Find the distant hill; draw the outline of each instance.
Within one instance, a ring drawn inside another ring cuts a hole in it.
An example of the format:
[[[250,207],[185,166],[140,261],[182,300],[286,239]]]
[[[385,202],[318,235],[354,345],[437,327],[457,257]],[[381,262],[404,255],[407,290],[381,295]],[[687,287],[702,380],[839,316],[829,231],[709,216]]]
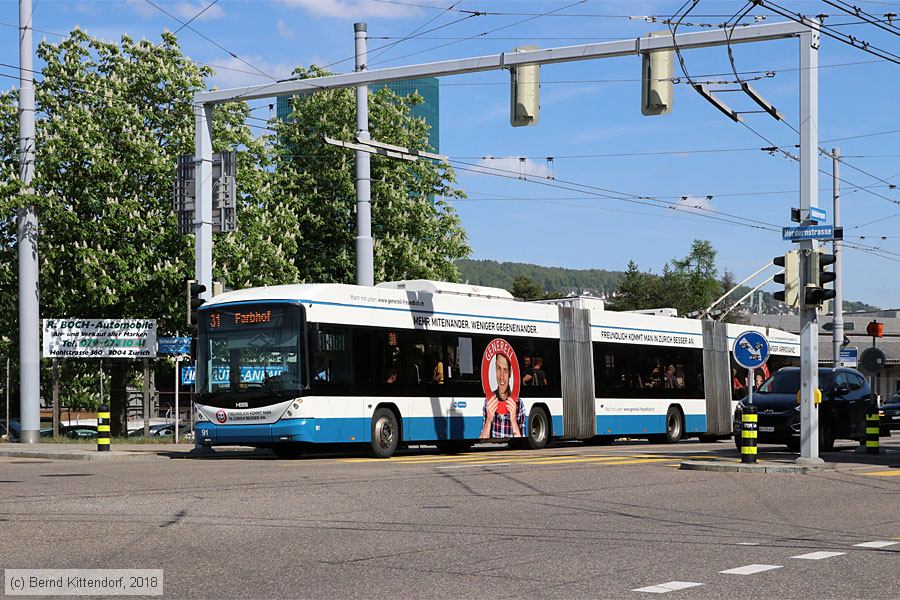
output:
[[[525,276],[536,282],[547,292],[576,293],[588,293],[598,296],[610,295],[616,290],[625,273],[621,271],[611,271],[600,269],[570,269],[558,267],[546,267],[527,263],[501,262],[490,260],[474,260],[465,259],[455,262],[460,271],[461,281],[474,285],[497,287],[512,290],[514,277]],[[781,314],[793,311],[774,299],[771,293],[763,291],[763,314]],[[880,308],[865,303],[845,300],[843,304],[844,312],[873,311]],[[747,292],[750,288],[744,288],[730,296],[735,300]],[[739,311],[749,310],[751,300],[747,299],[741,306]],[[753,312],[758,306],[758,293],[753,295]]]
[[[465,259],[455,262],[461,273],[461,281],[469,284],[512,289],[514,279],[518,276],[526,276],[541,285],[545,291],[576,292],[590,292],[595,295],[610,294],[615,291],[625,272],[596,269],[579,270],[556,267],[546,267],[527,263],[499,262],[491,260],[469,260]]]

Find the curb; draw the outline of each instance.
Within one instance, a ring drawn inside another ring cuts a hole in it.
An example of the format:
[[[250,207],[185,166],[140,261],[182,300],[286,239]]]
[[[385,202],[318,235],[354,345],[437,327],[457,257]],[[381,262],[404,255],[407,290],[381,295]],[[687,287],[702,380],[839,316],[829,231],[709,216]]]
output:
[[[771,464],[759,463],[755,464],[729,463],[712,461],[693,460],[680,463],[680,470],[687,470],[721,472],[771,473],[797,473],[801,474],[828,469],[834,469],[834,465],[829,463],[818,466],[786,464]]]
[[[98,452],[82,451],[52,452],[40,451],[0,449],[0,457],[19,458],[29,458],[55,460],[96,460],[137,459],[150,457],[157,458],[157,454],[150,452],[134,452],[118,451]]]

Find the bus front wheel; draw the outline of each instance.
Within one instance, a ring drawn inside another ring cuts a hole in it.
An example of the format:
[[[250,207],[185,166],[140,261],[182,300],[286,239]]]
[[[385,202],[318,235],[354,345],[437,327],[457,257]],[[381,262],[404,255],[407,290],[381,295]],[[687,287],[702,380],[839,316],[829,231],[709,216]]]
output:
[[[549,418],[546,411],[542,408],[534,407],[529,416],[527,438],[527,443],[529,448],[535,450],[544,448],[548,445],[551,431]]]
[[[366,449],[369,455],[376,458],[388,458],[392,456],[396,450],[399,442],[399,427],[396,415],[388,408],[382,407],[375,410],[372,418],[371,431],[371,440]]]
[[[680,409],[675,406],[669,406],[666,416],[666,421],[665,442],[671,444],[680,441],[684,433],[684,418]]]

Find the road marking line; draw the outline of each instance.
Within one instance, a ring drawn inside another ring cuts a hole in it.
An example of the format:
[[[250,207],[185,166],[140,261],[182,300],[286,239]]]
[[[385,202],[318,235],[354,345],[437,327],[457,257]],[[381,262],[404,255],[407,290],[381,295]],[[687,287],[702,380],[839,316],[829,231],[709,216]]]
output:
[[[510,463],[488,463],[484,464],[474,464],[452,465],[446,465],[434,467],[437,469],[449,469],[468,468],[486,466],[491,466],[506,465]]]
[[[868,472],[864,473],[865,475],[872,476],[889,477],[896,476],[900,476],[900,469],[891,469],[891,470]]]
[[[843,552],[819,551],[806,554],[790,557],[795,559],[818,560],[838,556],[846,553]]]
[[[749,575],[766,571],[782,568],[782,566],[778,565],[752,564],[746,566],[720,571],[720,573],[724,574],[745,575]]]
[[[701,583],[675,581],[631,590],[636,592],[659,593],[664,593],[704,585]]]
[[[757,542],[739,542],[738,545],[749,546],[757,546],[760,544]]]
[[[869,548],[879,548],[891,546],[900,543],[896,541],[872,541],[870,542],[861,543],[853,545],[856,547]]]

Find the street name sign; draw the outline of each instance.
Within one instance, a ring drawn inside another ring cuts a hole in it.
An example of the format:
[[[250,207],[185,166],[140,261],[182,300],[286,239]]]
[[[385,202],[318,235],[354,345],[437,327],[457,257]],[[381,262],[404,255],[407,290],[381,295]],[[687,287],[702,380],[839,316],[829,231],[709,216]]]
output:
[[[809,219],[818,223],[822,223],[827,221],[827,209],[820,207],[810,207],[809,212]]]
[[[153,319],[98,319],[70,318],[68,319],[43,319],[43,356],[49,358],[155,358],[157,351],[157,321]]]
[[[836,228],[832,225],[814,225],[816,226],[783,227],[782,232],[783,240],[788,241],[797,242],[805,240],[826,240],[843,239],[843,227]]]

